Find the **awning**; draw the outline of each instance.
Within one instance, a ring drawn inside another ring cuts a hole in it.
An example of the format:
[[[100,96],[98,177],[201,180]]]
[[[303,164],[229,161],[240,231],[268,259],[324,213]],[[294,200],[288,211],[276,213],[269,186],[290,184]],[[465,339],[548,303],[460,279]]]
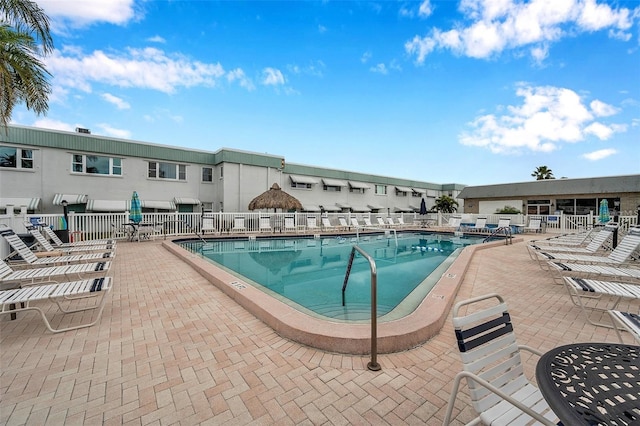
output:
[[[87,211],[112,212],[123,212],[129,210],[129,206],[130,202],[121,200],[88,200],[86,208]]]
[[[413,188],[412,187],[412,191],[419,194],[425,194],[426,192],[427,191],[423,189]]]
[[[387,208],[382,206],[376,205],[368,205],[368,207],[372,210],[382,210]]]
[[[174,204],[179,204],[200,205],[201,201],[197,199],[193,198],[174,197]]]
[[[175,211],[176,210],[176,206],[174,202],[172,201],[157,201],[141,200],[141,207],[144,208],[158,209]]]
[[[408,207],[412,210],[410,211],[419,211],[420,209],[420,207],[419,206],[411,205]]]
[[[337,206],[331,205],[327,206],[323,206],[323,210],[329,212],[336,212],[341,210],[341,208]]]
[[[83,204],[87,202],[88,195],[76,194],[55,194],[53,201],[53,205],[62,205],[62,200],[66,200],[68,204]]]
[[[413,190],[412,189],[408,187],[396,186],[396,190],[400,192],[413,192]]]
[[[351,209],[355,212],[369,212],[372,210],[368,207],[364,206],[355,206]]]
[[[342,209],[350,209],[353,207],[349,204],[343,203],[336,203],[336,207],[337,206]]]
[[[307,176],[289,175],[290,178],[293,183],[310,184],[317,184],[318,180],[311,177]]]
[[[349,186],[350,184],[351,188],[362,189],[369,189],[370,187],[368,184],[360,182],[349,181]]]
[[[414,212],[414,210],[410,207],[396,207],[398,206],[394,207],[394,208],[396,212]]]
[[[341,180],[324,178],[322,180],[324,185],[329,186],[340,187],[344,187],[348,186],[346,182]]]
[[[0,208],[6,208],[7,205],[13,205],[15,210],[19,210],[21,207],[26,206],[28,210],[37,210],[41,199],[39,198],[0,198]]]
[[[303,203],[302,210],[307,211],[315,212],[318,211],[318,212],[321,211],[320,207],[315,205],[312,205],[304,204]]]

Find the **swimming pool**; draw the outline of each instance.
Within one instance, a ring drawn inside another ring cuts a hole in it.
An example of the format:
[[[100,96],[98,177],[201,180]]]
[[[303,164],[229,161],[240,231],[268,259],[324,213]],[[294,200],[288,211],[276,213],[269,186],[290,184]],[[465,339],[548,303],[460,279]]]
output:
[[[177,242],[184,248],[199,255],[277,299],[308,315],[340,322],[369,322],[371,313],[370,284],[370,270],[368,262],[361,256],[356,256],[342,306],[342,290],[348,259],[355,243],[375,260],[378,274],[378,311],[379,321],[389,321],[400,318],[414,311],[464,247],[483,242],[481,237],[461,236],[420,232],[398,233],[397,239],[391,234],[381,234],[352,237],[337,236],[314,238],[283,238],[225,239],[202,241],[194,240]]]

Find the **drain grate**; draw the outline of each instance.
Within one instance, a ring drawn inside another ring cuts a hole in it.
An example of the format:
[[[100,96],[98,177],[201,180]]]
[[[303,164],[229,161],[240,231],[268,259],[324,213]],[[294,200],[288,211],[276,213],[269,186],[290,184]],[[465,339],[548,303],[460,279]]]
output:
[[[456,274],[448,273],[443,275],[445,276],[443,277],[448,278],[455,278],[456,276]]]

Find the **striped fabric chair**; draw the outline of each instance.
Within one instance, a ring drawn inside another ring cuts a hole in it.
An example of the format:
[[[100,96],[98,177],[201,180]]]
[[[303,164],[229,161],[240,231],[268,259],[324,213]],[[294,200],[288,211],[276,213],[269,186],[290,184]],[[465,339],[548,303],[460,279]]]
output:
[[[449,425],[461,379],[466,378],[473,407],[479,416],[469,424],[527,424],[534,420],[546,425],[556,425],[558,420],[544,399],[540,391],[525,377],[520,352],[522,348],[540,356],[540,352],[532,348],[517,344],[507,307],[502,297],[494,293],[456,303],[453,309],[453,323],[464,370],[456,375],[443,425]],[[462,307],[467,307],[465,315],[460,315]]]

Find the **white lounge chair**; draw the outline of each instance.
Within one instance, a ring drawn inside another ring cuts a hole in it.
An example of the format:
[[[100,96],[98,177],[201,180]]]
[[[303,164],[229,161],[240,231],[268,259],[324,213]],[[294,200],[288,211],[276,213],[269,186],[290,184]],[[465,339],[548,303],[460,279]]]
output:
[[[246,231],[245,224],[245,220],[244,216],[235,216],[234,219],[233,223],[232,232],[244,232]]]
[[[307,216],[306,223],[306,229],[312,232],[318,230],[319,228],[317,224],[317,220],[316,216]]]
[[[297,232],[297,228],[295,222],[295,217],[293,216],[285,216],[284,221],[284,230],[287,231]]]
[[[18,266],[47,266],[60,265],[74,263],[80,263],[95,262],[104,259],[111,259],[115,257],[115,252],[94,253],[70,255],[43,257],[38,258],[20,238],[9,228],[2,228],[0,234],[18,254],[23,261],[9,262]]]
[[[28,231],[36,240],[37,244],[45,251],[49,252],[53,252],[57,251],[64,254],[80,253],[95,252],[109,252],[115,250],[115,245],[110,244],[98,245],[86,245],[71,247],[70,246],[64,247],[54,247],[37,228],[32,228]]]
[[[557,273],[559,277],[558,283],[561,283],[563,277],[567,275],[578,276],[585,278],[607,277],[620,278],[626,279],[631,278],[640,279],[640,268],[628,267],[618,267],[606,265],[572,263],[562,262],[556,262],[550,261],[548,264],[550,270]]]
[[[33,286],[9,290],[0,291],[0,303],[2,307],[0,314],[15,314],[27,311],[35,311],[39,313],[48,330],[54,333],[62,332],[92,326],[100,320],[107,296],[112,287],[112,280],[108,277],[103,277],[88,280]],[[48,300],[54,302],[63,313],[71,313],[94,309],[97,309],[97,315],[93,321],[63,328],[53,328],[42,309],[38,306],[31,306],[31,302],[40,302]],[[65,309],[61,303],[61,299],[71,299],[82,298],[100,295],[98,302],[91,306],[72,309]]]
[[[370,218],[365,217],[364,219],[363,217],[364,226],[367,227],[373,227],[374,225],[372,223]]]
[[[378,225],[378,226],[383,227],[383,228],[388,226],[388,225],[381,216],[377,216],[376,218]]]
[[[9,264],[0,259],[0,288],[5,288],[8,286],[26,284],[34,284],[55,281],[79,279],[83,279],[89,276],[104,275],[109,271],[112,262],[103,262],[76,264],[46,267],[36,267],[17,270],[12,269]]]
[[[611,324],[593,321],[590,316],[587,310],[603,310],[601,301],[598,306],[588,304],[587,302],[591,300],[599,300],[604,296],[610,296],[613,300],[612,305],[606,309],[615,310],[622,299],[640,300],[640,285],[619,282],[595,280],[570,277],[564,277],[564,283],[569,293],[572,302],[581,309],[589,323],[598,326],[613,328]]]
[[[601,256],[581,254],[575,254],[560,252],[541,251],[537,250],[533,251],[536,255],[540,265],[543,269],[547,269],[548,261],[552,260],[563,261],[568,261],[576,263],[597,264],[607,264],[620,265],[625,263],[640,246],[640,228],[636,227],[629,229],[627,234],[613,251],[607,256]]]
[[[542,223],[541,219],[533,219],[533,218],[529,220],[529,224],[528,225],[523,227],[523,232],[533,232],[535,233],[542,232],[541,223]]]
[[[465,227],[464,226],[463,231],[474,232],[485,232],[487,231],[486,222],[487,222],[487,218],[480,218],[479,216],[473,226]]]
[[[54,246],[59,248],[66,247],[71,247],[99,245],[110,244],[115,244],[117,240],[111,239],[104,239],[96,240],[80,241],[72,243],[65,243],[54,233],[52,229],[47,226],[43,223],[40,223],[41,230],[46,236],[50,240],[51,240]]]
[[[614,328],[618,337],[620,342],[625,343],[619,329],[627,330],[635,340],[637,344],[640,344],[640,315],[616,310],[609,310],[608,312],[615,327]]]
[[[530,382],[525,375],[520,353],[523,349],[540,356],[541,352],[529,347],[517,344],[508,310],[503,298],[496,294],[489,294],[457,303],[453,309],[453,322],[459,349],[463,364],[463,371],[456,374],[443,425],[449,426],[461,379],[466,379],[473,408],[480,415],[469,424],[528,424],[534,420],[546,425],[555,425],[558,420],[546,402],[539,389]],[[480,310],[469,307],[464,316],[458,315],[463,307],[496,298],[498,302],[487,308]]]
[[[353,217],[351,217],[350,220],[351,226],[357,229],[362,227],[358,221],[357,218]]]
[[[394,221],[393,217],[387,217],[386,219],[388,228],[389,227],[396,227],[397,224]]]
[[[449,218],[447,225],[445,225],[447,228],[451,228],[451,231],[454,231],[459,230],[462,222],[462,218],[460,217],[453,217],[453,216]]]
[[[338,219],[339,225],[341,229],[345,230],[349,229],[349,225],[344,217],[339,217]]]
[[[583,247],[571,246],[551,245],[545,246],[536,244],[538,242],[532,242],[529,246],[531,249],[549,252],[565,252],[579,254],[583,254],[596,253],[609,238],[613,236],[613,233],[616,228],[615,226],[608,226],[596,233],[594,237],[587,246]]]
[[[270,217],[266,216],[268,217],[259,217],[259,231],[262,232],[271,232],[272,230],[270,222]]]
[[[322,222],[322,226],[324,230],[332,230],[334,227],[331,223],[328,217],[322,217],[321,222]]]

